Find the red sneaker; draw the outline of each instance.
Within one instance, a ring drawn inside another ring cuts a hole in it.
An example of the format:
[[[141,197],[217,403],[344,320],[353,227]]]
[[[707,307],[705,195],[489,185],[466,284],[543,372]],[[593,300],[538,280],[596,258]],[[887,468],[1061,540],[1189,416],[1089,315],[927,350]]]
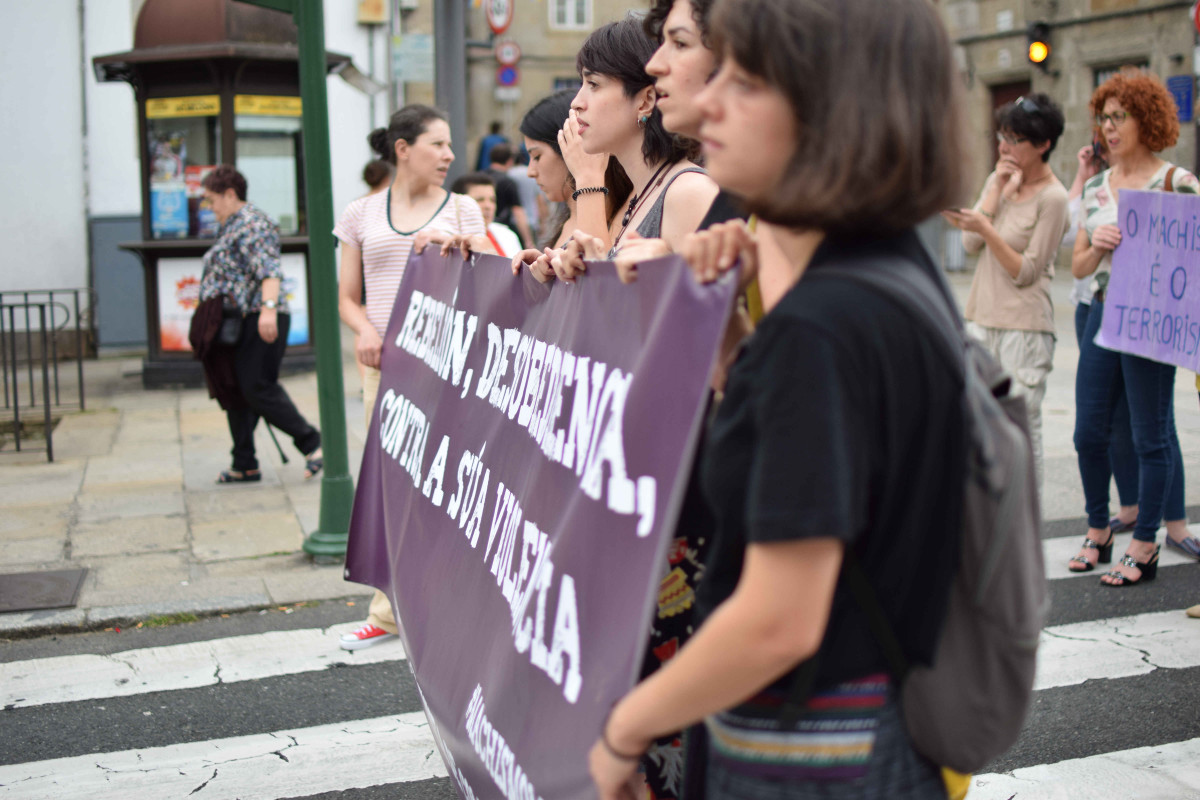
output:
[[[340,648],[349,651],[367,648],[388,640],[397,638],[397,634],[391,633],[370,623],[365,623],[357,629],[340,637]]]

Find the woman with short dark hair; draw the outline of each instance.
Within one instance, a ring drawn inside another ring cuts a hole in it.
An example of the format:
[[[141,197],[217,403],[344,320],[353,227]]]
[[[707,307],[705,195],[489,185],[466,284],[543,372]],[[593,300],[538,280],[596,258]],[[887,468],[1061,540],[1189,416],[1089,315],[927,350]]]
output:
[[[973,208],[944,211],[945,219],[964,231],[963,244],[968,253],[981,253],[965,310],[969,330],[1015,379],[1014,386],[1026,399],[1039,488],[1042,482],[1043,460],[1041,408],[1055,348],[1055,324],[1050,290],[1056,254],[1070,225],[1068,192],[1046,163],[1065,127],[1062,111],[1045,93],[1023,96],[1000,107],[995,114],[999,160]]]
[[[716,520],[715,541],[697,599],[701,625],[677,655],[615,704],[588,759],[601,799],[627,797],[638,758],[656,736],[705,720],[709,736],[705,792],[712,798],[946,798],[938,767],[916,753],[898,712],[897,687],[867,623],[839,577],[851,550],[879,596],[889,598],[886,613],[909,663],[931,662],[956,562],[960,497],[945,488],[961,484],[965,454],[958,369],[894,300],[848,276],[865,258],[941,280],[915,234],[914,225],[959,200],[961,149],[960,87],[949,38],[928,0],[838,0],[836,14],[825,0],[717,0],[710,29],[724,61],[698,99],[706,164],[713,178],[772,226],[774,246],[760,253],[759,273],[767,312],[733,367],[701,455],[702,488]],[[797,695],[802,711],[793,723],[780,710],[796,688],[800,664],[816,657],[811,691]]]
[[[286,350],[290,319],[286,293],[281,291],[282,275],[278,227],[265,213],[247,201],[247,181],[232,165],[219,165],[202,179],[205,202],[209,203],[220,225],[217,241],[205,254],[199,298],[201,302],[224,294],[233,301],[243,319],[241,334],[234,353],[234,374],[245,404],[225,409],[233,443],[231,469],[219,473],[217,483],[258,482],[261,478],[253,437],[259,418],[289,435],[306,460],[306,477],[313,477],[323,467],[320,432],[301,415],[278,380],[280,364]]]
[[[1085,572],[1111,562],[1114,534],[1109,512],[1108,449],[1114,408],[1123,394],[1127,401],[1139,473],[1137,515],[1132,538],[1120,563],[1100,578],[1103,584],[1120,588],[1156,578],[1159,549],[1155,544],[1158,526],[1165,520],[1168,544],[1193,558],[1200,558],[1200,542],[1188,533],[1184,497],[1184,468],[1176,431],[1173,410],[1175,366],[1100,347],[1093,342],[1102,322],[1105,293],[1112,266],[1112,252],[1122,241],[1117,219],[1119,193],[1124,189],[1196,193],[1200,186],[1193,174],[1158,157],[1157,153],[1175,143],[1179,130],[1175,100],[1158,79],[1148,74],[1133,75],[1117,74],[1094,92],[1090,105],[1108,152],[1110,167],[1084,184],[1082,224],[1072,254],[1072,274],[1077,278],[1093,276],[1094,295],[1081,343],[1076,380],[1076,422],[1074,439],[1085,496],[1088,528],[1082,549],[1068,564],[1072,571]]]

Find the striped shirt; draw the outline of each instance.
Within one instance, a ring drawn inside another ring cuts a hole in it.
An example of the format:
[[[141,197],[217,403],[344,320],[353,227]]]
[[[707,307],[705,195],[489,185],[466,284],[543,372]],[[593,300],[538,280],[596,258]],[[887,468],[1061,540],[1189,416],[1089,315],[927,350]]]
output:
[[[467,196],[447,193],[447,199],[429,221],[416,230],[402,232],[393,227],[389,218],[391,189],[356,199],[346,209],[332,232],[339,240],[360,249],[366,298],[365,312],[368,319],[382,337],[385,333],[401,281],[411,253],[415,236],[421,230],[433,228],[452,233],[483,234],[485,230],[479,206]]]

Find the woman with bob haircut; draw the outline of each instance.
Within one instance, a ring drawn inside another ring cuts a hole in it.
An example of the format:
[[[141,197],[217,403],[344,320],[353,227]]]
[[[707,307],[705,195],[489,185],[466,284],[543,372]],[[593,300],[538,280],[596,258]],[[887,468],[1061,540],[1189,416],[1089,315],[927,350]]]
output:
[[[660,238],[674,251],[685,237],[697,229],[717,194],[717,187],[691,159],[696,155],[696,142],[670,134],[662,125],[662,114],[655,106],[654,79],[644,71],[658,44],[646,34],[640,19],[630,16],[595,30],[584,43],[577,56],[577,65],[583,84],[572,102],[572,110],[561,143],[565,152],[577,139],[586,154],[609,153],[618,161],[633,185],[622,215],[614,221],[605,238],[592,236],[575,237],[554,261],[555,271],[567,281],[584,270],[583,253],[608,252],[609,259],[615,256],[627,234],[635,231],[640,238]],[[598,204],[604,189],[589,185],[578,175],[579,204]]]
[[[972,209],[953,209],[942,213],[952,225],[964,231],[963,244],[969,254],[981,251],[965,310],[969,331],[1015,379],[1014,389],[1026,399],[1039,488],[1042,482],[1043,458],[1041,409],[1055,349],[1055,324],[1050,291],[1055,257],[1069,226],[1068,192],[1046,163],[1065,127],[1062,111],[1045,93],[1023,96],[1000,107],[995,114],[999,160]]]
[[[1200,543],[1187,531],[1184,498],[1184,470],[1173,414],[1175,366],[1105,349],[1093,343],[1102,321],[1105,292],[1112,267],[1112,251],[1120,245],[1121,233],[1117,223],[1119,193],[1124,189],[1197,193],[1200,185],[1193,174],[1158,157],[1157,153],[1175,144],[1179,131],[1177,108],[1170,93],[1155,76],[1143,74],[1113,76],[1095,91],[1090,103],[1112,166],[1085,183],[1082,205],[1084,214],[1072,255],[1072,274],[1077,278],[1093,276],[1093,297],[1083,335],[1076,378],[1076,422],[1074,439],[1085,497],[1088,527],[1082,549],[1067,566],[1080,573],[1111,562],[1114,533],[1109,513],[1108,451],[1113,412],[1122,395],[1127,400],[1139,473],[1137,514],[1132,539],[1118,565],[1101,577],[1101,584],[1116,587],[1133,585],[1156,578],[1159,549],[1156,543],[1157,528],[1166,518],[1167,544],[1194,558],[1200,557]]]
[[[718,0],[711,23],[721,69],[697,99],[704,117],[700,135],[711,176],[771,226],[775,246],[759,253],[765,315],[733,366],[701,457],[703,491],[717,523],[713,550],[699,595],[700,627],[675,657],[615,704],[588,759],[601,799],[633,797],[630,783],[640,755],[657,736],[704,720],[709,736],[705,783],[708,796],[726,798],[946,798],[938,767],[916,752],[898,713],[896,685],[864,616],[839,579],[844,557],[854,556],[879,596],[888,598],[887,615],[907,659],[928,665],[933,655],[958,554],[959,497],[945,487],[960,485],[966,457],[958,370],[896,300],[846,276],[865,258],[942,280],[913,230],[920,221],[960,201],[961,100],[950,40],[928,0],[838,0]],[[780,709],[789,697],[799,702],[798,716],[783,720]],[[810,691],[799,691],[798,676],[812,678]]]

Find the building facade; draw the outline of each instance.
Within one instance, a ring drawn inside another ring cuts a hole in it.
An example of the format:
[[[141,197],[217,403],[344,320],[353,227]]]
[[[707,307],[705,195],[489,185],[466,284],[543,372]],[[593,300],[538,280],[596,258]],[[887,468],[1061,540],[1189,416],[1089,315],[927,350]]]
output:
[[[1161,0],[942,0],[939,4],[957,50],[959,66],[967,88],[971,148],[970,189],[976,194],[996,161],[993,115],[995,108],[1030,92],[1045,92],[1063,107],[1066,120],[1065,132],[1050,159],[1051,167],[1068,187],[1074,178],[1077,150],[1092,141],[1093,123],[1088,104],[1093,91],[1116,71],[1126,66],[1141,67],[1159,76],[1173,91],[1180,107],[1181,133],[1177,144],[1161,156],[1190,169],[1196,168],[1195,75],[1196,30],[1191,17],[1192,0],[1168,2]],[[1027,27],[1038,22],[1046,24],[1051,52],[1042,69],[1027,59]]]

